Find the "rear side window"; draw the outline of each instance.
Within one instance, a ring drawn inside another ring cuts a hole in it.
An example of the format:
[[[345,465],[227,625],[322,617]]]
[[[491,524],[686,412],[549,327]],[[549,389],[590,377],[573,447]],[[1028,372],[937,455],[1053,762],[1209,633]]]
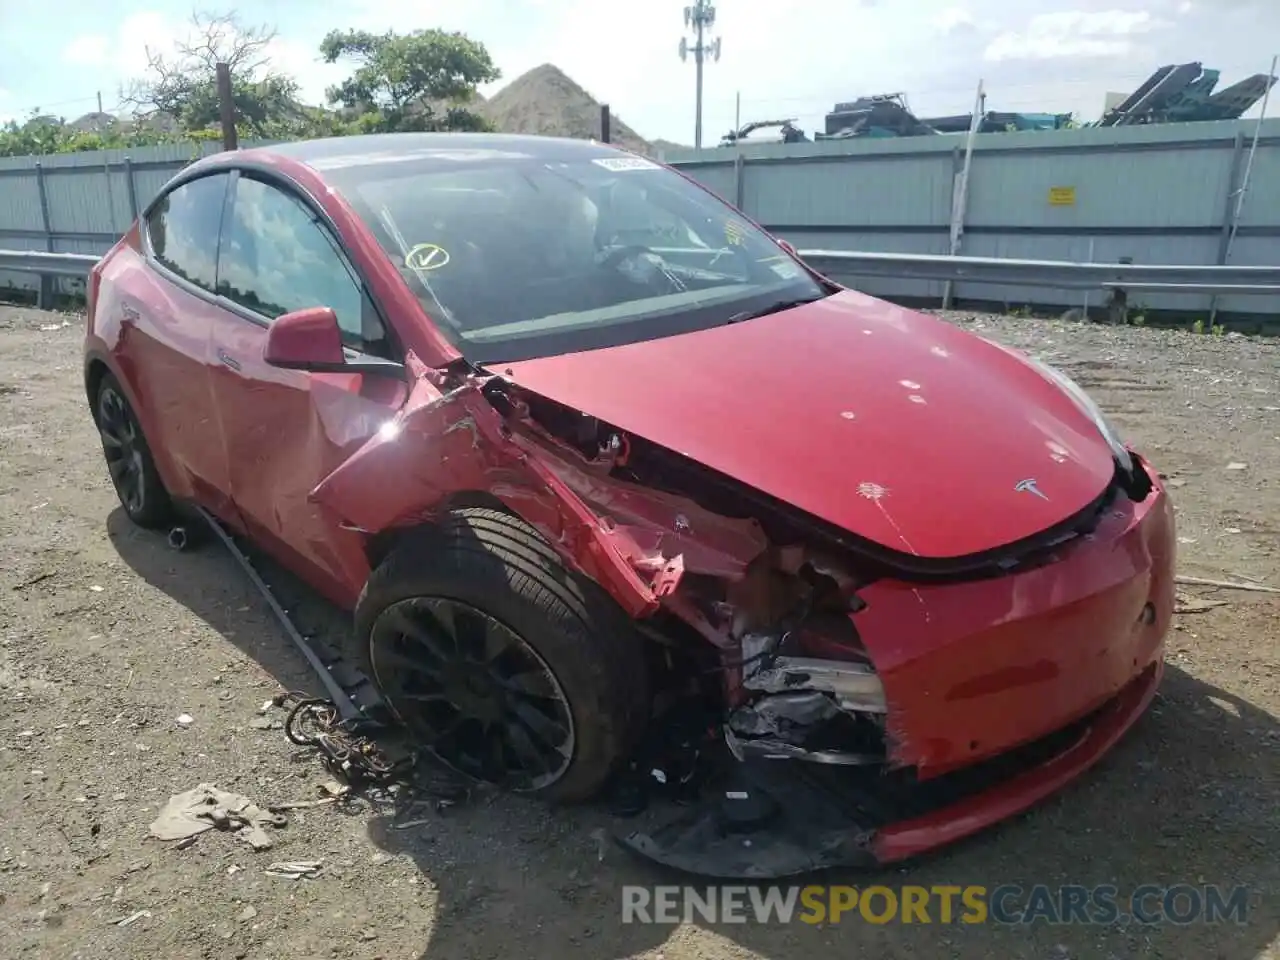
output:
[[[165,195],[150,212],[146,225],[149,247],[155,258],[174,273],[211,292],[215,290],[219,233],[229,179],[228,174],[216,174],[185,183]]]
[[[242,176],[238,181],[221,251],[218,293],[269,319],[307,307],[326,306],[334,310],[347,343],[360,349],[366,339],[381,339],[380,330],[365,330],[376,323],[361,286],[338,251],[328,232],[302,203],[273,186]]]

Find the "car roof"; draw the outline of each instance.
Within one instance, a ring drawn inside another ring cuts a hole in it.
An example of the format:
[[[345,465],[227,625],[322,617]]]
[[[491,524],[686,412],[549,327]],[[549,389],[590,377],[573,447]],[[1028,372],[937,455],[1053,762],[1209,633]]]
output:
[[[490,133],[423,133],[374,134],[337,137],[273,144],[244,151],[241,155],[247,160],[252,154],[267,154],[299,162],[322,172],[336,168],[371,167],[411,160],[420,165],[457,167],[468,162],[493,162],[506,156],[512,159],[583,160],[616,156],[627,153],[612,145],[589,140],[531,135]]]

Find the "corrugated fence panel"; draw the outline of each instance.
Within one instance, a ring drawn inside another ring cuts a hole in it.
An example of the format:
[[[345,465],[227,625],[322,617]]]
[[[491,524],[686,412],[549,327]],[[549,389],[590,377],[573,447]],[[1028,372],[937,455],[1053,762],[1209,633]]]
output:
[[[34,172],[29,173],[25,171],[20,175],[9,175],[0,179],[0,240],[8,232],[43,231],[43,227],[37,178]]]
[[[736,184],[734,164],[729,161],[725,163],[716,163],[700,164],[696,172],[692,171],[686,171],[703,186],[715,193],[722,199],[731,204],[736,204]]]
[[[168,165],[162,166],[156,165],[134,170],[135,188],[138,200],[139,209],[145,208],[167,182],[187,164],[183,162],[174,162]]]
[[[744,203],[748,211],[763,223],[773,225],[841,227],[920,227],[945,223],[951,195],[952,161],[949,153],[928,156],[812,162],[788,166],[782,160],[744,166],[745,180]]]
[[[1183,150],[1122,150],[1099,148],[1090,152],[1050,152],[1029,158],[1024,152],[986,156],[976,152],[971,176],[968,227],[1097,228],[1133,228],[1208,227],[1222,224],[1223,196],[1229,172],[1232,152],[1228,145]]]
[[[1280,224],[1280,143],[1265,148],[1259,147],[1253,162],[1249,186],[1245,196],[1240,222],[1243,227],[1275,227]],[[1271,251],[1271,263],[1280,262],[1280,239],[1275,239]],[[1244,150],[1247,156],[1248,148],[1247,143]],[[1247,161],[1242,161],[1242,168]]]
[[[64,172],[54,173],[46,171],[44,176],[51,228],[54,233],[111,235],[120,233],[128,222],[127,183],[119,176],[108,177],[103,169],[80,168],[73,173]]]
[[[975,142],[961,254],[1088,261],[1111,262],[1217,264],[1231,196],[1240,183],[1256,121],[982,135]],[[946,254],[953,186],[964,136],[760,145],[710,151],[672,152],[665,158],[699,180],[711,169],[722,186],[740,152],[743,210],[799,247]],[[1230,262],[1276,262],[1280,257],[1280,119],[1265,121]],[[1080,292],[956,284],[956,299],[1068,307],[1084,305]],[[930,298],[941,295],[941,283],[835,278],[881,296]],[[1133,292],[1131,302],[1154,309],[1209,310],[1209,298]],[[1250,313],[1280,312],[1280,298],[1223,297],[1218,309]],[[733,185],[720,191],[730,201],[738,195]],[[1092,306],[1101,305],[1105,292],[1091,293]]]
[[[1139,263],[1217,263],[1232,192],[1239,185],[1256,122],[1232,122],[981,135],[975,142],[962,254],[1087,261],[1112,261],[1127,257]],[[732,149],[671,151],[665,158],[729,202],[741,201],[743,210],[801,248],[853,249],[946,254],[954,178],[964,144],[963,135],[750,145]],[[42,166],[55,250],[102,253],[133,219],[129,186],[142,209],[172,176],[197,157],[218,151],[217,143],[203,143],[27,158],[0,158],[0,249],[46,249],[35,164]],[[1280,257],[1280,119],[1265,122],[1230,262],[1275,263]],[[1077,292],[956,284],[956,298],[1022,304],[1079,306],[1085,297]],[[941,283],[836,278],[882,296],[930,298],[941,296]],[[1280,298],[1223,297],[1221,310],[1280,313]],[[1130,300],[1154,308],[1200,309],[1201,299],[1134,293]],[[32,286],[32,277],[0,276],[0,281]]]

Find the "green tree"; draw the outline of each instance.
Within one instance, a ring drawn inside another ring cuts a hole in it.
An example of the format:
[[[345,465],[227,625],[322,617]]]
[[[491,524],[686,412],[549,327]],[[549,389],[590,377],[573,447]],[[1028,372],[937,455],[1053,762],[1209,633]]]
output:
[[[218,125],[220,116],[216,78],[216,64],[223,61],[229,65],[238,124],[244,125],[252,135],[262,137],[286,133],[306,133],[307,112],[297,100],[298,86],[294,78],[273,69],[268,48],[277,35],[273,27],[244,25],[235,13],[196,13],[192,17],[192,32],[171,58],[148,50],[147,75],[122,91],[122,100],[144,116],[171,118],[182,131],[197,131]]]
[[[328,101],[360,114],[361,128],[371,131],[485,130],[489,125],[481,116],[468,109],[480,84],[499,79],[500,75],[484,45],[460,33],[432,29],[400,34],[390,31],[380,35],[362,31],[330,31],[319,48],[326,63],[348,60],[357,65],[352,77],[327,91]]]
[[[42,115],[37,110],[23,123],[13,121],[0,126],[0,156],[22,156],[91,151],[106,149],[147,146],[181,138],[148,128],[139,128],[117,121],[96,130],[81,130],[67,123],[64,118]]]

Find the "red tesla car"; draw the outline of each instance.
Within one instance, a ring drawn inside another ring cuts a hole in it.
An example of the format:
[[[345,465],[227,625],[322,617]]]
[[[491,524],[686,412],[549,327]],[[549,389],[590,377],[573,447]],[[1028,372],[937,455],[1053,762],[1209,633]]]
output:
[[[631,846],[670,864],[746,876],[858,859],[895,860],[968,834],[1035,803],[1094,763],[1132,725],[1155,695],[1173,603],[1174,517],[1157,472],[1122,442],[1089,397],[1062,373],[942,321],[839,287],[726,203],[671,168],[596,142],[504,135],[406,134],[311,141],[221,154],[194,163],[171,180],[91,274],[84,371],[88,398],[121,506],[138,525],[160,527],[191,505],[203,508],[355,615],[348,654],[375,683],[397,718],[441,760],[474,777],[560,801],[588,798],[633,757],[671,702],[693,695],[715,712],[717,736],[778,813],[774,849],[725,839],[741,811],[709,806],[679,828],[630,837]]]

